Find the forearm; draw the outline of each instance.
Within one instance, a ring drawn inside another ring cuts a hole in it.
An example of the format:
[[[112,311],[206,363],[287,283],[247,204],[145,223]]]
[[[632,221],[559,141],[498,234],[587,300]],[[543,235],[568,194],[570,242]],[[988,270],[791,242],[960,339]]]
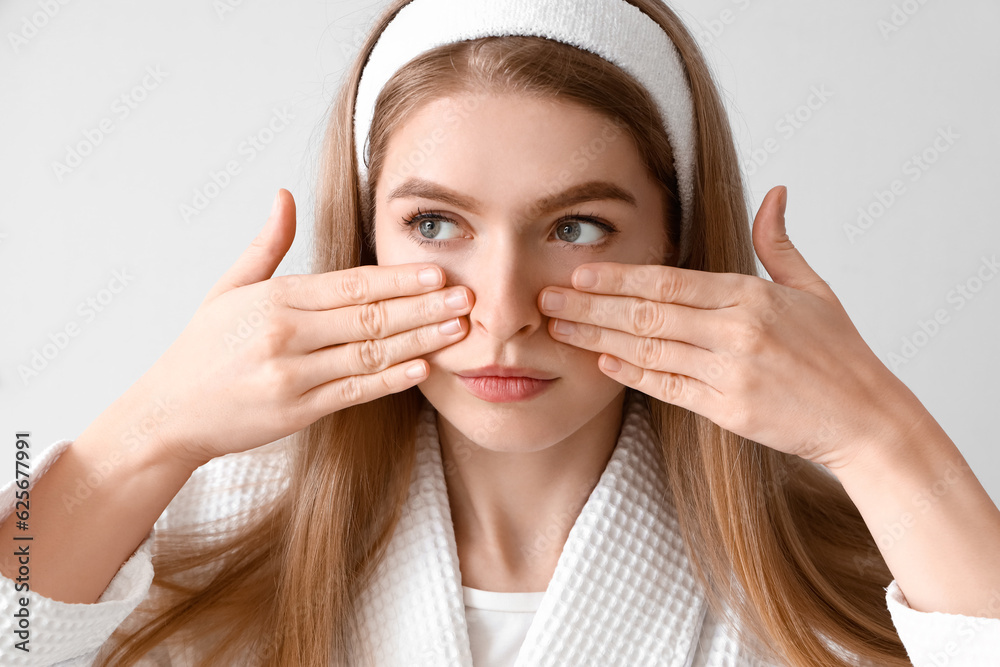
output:
[[[911,607],[918,611],[936,611],[980,617],[1000,618],[1000,512],[970,468],[959,450],[935,420],[925,411],[917,426],[899,430],[899,442],[870,443],[868,457],[835,473],[858,508],[876,540],[878,548]]]
[[[132,431],[131,425],[149,419],[150,403],[133,395],[122,397],[88,427],[32,485],[30,492],[30,519],[28,532],[16,530],[16,514],[10,514],[0,527],[0,573],[14,580],[19,569],[14,546],[30,544],[30,590],[55,600],[70,603],[95,603],[120,568],[148,534],[157,519],[190,476],[195,468],[169,458],[152,438],[123,441],[123,435]],[[14,535],[32,537],[31,543],[13,540]]]

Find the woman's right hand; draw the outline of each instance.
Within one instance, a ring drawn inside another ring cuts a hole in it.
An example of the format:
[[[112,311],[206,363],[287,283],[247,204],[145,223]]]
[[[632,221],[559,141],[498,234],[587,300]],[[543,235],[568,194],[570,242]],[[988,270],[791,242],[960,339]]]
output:
[[[444,270],[432,264],[365,266],[327,273],[271,277],[290,246],[295,232],[295,204],[290,192],[280,189],[270,216],[260,235],[209,292],[185,330],[135,386],[144,401],[160,405],[158,421],[144,441],[167,449],[167,455],[179,457],[193,469],[223,454],[249,450],[289,435],[338,410],[407,389],[425,378],[429,369],[426,360],[411,360],[463,339],[467,326],[463,317],[471,311],[473,294],[467,287],[455,286],[443,290]],[[455,333],[441,333],[438,325],[450,322],[459,324]],[[415,365],[421,372],[410,378],[405,372]]]

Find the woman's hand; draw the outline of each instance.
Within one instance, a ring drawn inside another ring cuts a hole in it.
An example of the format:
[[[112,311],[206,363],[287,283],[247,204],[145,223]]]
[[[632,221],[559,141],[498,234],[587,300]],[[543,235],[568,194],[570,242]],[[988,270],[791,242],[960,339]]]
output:
[[[473,296],[467,287],[457,286],[442,290],[445,276],[441,268],[427,263],[390,266],[366,266],[322,274],[270,277],[291,245],[295,230],[295,209],[291,193],[280,190],[267,224],[257,238],[207,295],[185,330],[135,387],[145,403],[161,405],[159,423],[151,423],[150,439],[195,467],[223,454],[253,449],[300,430],[327,414],[412,387],[427,376],[427,361],[405,362],[460,340],[468,329],[461,316],[470,313]],[[439,331],[439,323],[457,323],[451,334]],[[415,365],[420,373],[409,376],[405,372]]]
[[[538,302],[542,312],[552,318],[548,329],[554,339],[602,354],[598,364],[609,377],[654,397],[701,414],[726,429],[763,444],[836,469],[850,462],[867,444],[906,430],[929,415],[913,394],[882,363],[864,341],[829,286],[809,266],[785,234],[784,215],[787,190],[775,187],[767,195],[753,223],[754,248],[774,282],[753,276],[705,272],[668,266],[601,263],[582,265],[573,272],[573,289],[553,287],[544,289]],[[557,310],[552,308],[551,292],[565,296],[565,304]]]

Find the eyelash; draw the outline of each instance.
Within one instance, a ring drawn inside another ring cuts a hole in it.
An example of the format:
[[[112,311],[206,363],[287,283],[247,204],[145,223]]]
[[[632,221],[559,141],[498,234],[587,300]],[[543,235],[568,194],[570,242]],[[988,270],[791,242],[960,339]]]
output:
[[[426,219],[437,219],[446,221],[452,224],[458,224],[446,216],[432,212],[423,212],[418,208],[415,213],[403,218],[400,222],[403,227],[409,230],[409,235],[412,240],[421,245],[440,247],[447,245],[449,241],[444,241],[424,238],[415,229],[416,224]],[[560,224],[567,220],[577,220],[596,226],[607,234],[604,239],[596,243],[581,244],[562,242],[566,245],[571,247],[575,250],[596,248],[604,246],[619,230],[612,225],[596,217],[592,214],[585,214],[581,212],[568,214],[559,220]]]

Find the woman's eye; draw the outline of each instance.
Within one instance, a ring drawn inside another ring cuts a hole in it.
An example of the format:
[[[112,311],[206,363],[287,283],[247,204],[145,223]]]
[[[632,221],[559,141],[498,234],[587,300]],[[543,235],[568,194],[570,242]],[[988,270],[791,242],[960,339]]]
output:
[[[433,240],[442,240],[461,236],[457,231],[457,225],[450,221],[440,218],[425,218],[415,222],[416,228],[420,235],[425,238]],[[451,236],[447,235],[448,224],[453,228]],[[446,230],[442,236],[442,229]]]
[[[606,227],[600,223],[581,220],[572,220],[559,223],[556,229],[556,236],[565,242],[581,245],[590,245],[599,241],[608,234]]]
[[[604,246],[618,230],[609,224],[585,215],[576,215],[567,217],[557,222],[554,232],[557,239],[573,249],[584,249],[590,247]],[[464,237],[457,223],[435,213],[422,212],[418,209],[417,213],[402,219],[401,223],[415,242],[444,247],[448,240]]]

